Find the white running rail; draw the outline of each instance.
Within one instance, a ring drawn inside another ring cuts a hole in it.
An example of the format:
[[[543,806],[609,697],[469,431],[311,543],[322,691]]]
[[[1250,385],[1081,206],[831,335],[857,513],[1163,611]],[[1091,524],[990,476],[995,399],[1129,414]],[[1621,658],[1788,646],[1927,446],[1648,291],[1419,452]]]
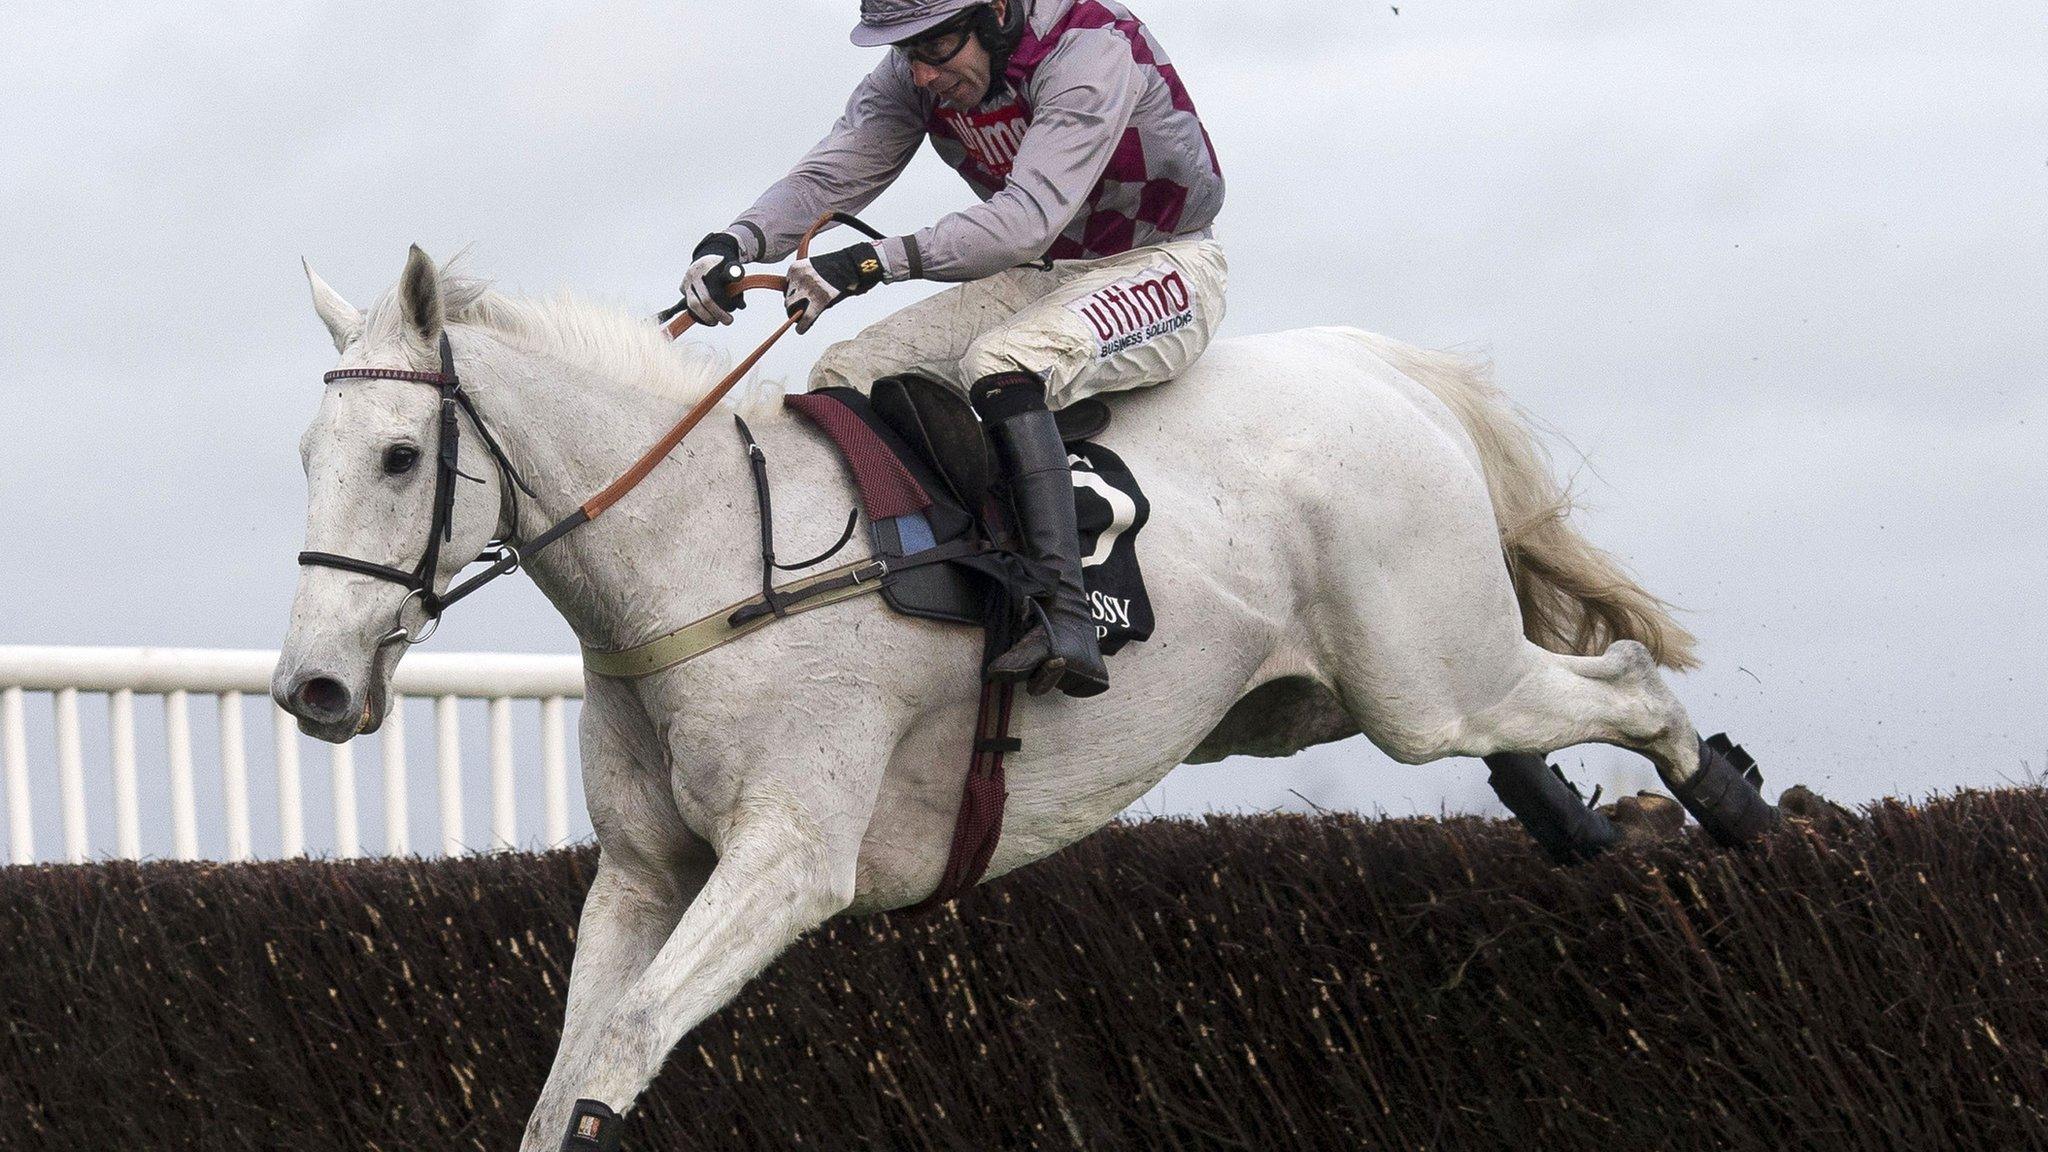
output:
[[[222,858],[236,862],[252,858],[250,761],[245,729],[245,700],[253,695],[271,714],[278,856],[307,853],[299,733],[294,719],[267,699],[276,651],[0,646],[0,760],[11,862],[36,863],[27,694],[50,694],[53,723],[51,731],[65,861],[81,862],[95,855],[89,840],[88,805],[110,805],[115,847],[110,855],[134,860],[143,857],[143,781],[137,762],[136,696],[162,696],[167,811],[147,810],[152,819],[168,818],[172,858],[201,858],[190,695],[211,695],[216,701]],[[408,655],[396,673],[389,715],[380,733],[332,748],[329,759],[334,855],[351,857],[363,854],[355,763],[356,746],[374,740],[382,754],[383,854],[406,855],[411,849],[405,697],[434,699],[440,851],[453,856],[472,849],[464,824],[461,701],[488,700],[490,850],[518,847],[514,703],[537,701],[539,782],[543,792],[543,846],[560,845],[568,839],[568,701],[583,695],[583,673],[577,656],[416,653]],[[108,766],[102,781],[88,785],[79,707],[81,693],[106,695]]]

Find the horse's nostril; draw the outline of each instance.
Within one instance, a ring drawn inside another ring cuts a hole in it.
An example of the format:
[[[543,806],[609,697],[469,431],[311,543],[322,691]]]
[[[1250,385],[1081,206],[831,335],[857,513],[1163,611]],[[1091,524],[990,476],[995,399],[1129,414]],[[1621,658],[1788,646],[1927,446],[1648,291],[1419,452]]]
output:
[[[294,695],[302,715],[317,721],[333,722],[350,716],[350,694],[339,681],[327,677],[315,677],[302,682]]]

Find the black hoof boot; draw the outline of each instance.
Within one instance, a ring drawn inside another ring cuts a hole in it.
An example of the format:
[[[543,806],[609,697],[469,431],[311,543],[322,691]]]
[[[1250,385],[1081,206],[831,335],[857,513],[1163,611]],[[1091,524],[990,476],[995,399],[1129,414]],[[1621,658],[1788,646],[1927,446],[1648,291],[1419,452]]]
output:
[[[1722,733],[1701,741],[1698,770],[1686,784],[1672,788],[1674,795],[1718,844],[1735,848],[1752,842],[1779,824],[1780,812],[1761,795],[1762,776],[1753,758]]]
[[[1568,864],[1591,859],[1620,842],[1621,833],[1604,814],[1589,806],[1555,766],[1550,765],[1545,757],[1531,753],[1497,753],[1483,758],[1491,771],[1489,781],[1495,792],[1555,863]]]
[[[989,674],[997,682],[1025,682],[1033,695],[1056,688],[1070,696],[1092,696],[1107,690],[1108,678],[1082,579],[1072,475],[1054,415],[1044,407],[1044,384],[1028,373],[1004,373],[981,380],[972,391],[975,407],[989,425],[1011,496],[1025,553],[1057,574],[1055,589],[1041,604],[1040,620],[1017,644],[990,664]]]

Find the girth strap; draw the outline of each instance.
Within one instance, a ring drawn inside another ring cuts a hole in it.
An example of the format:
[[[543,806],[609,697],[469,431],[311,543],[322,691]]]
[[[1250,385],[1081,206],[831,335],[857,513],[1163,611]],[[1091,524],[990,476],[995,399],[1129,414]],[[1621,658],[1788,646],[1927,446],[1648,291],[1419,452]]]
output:
[[[1016,685],[988,683],[983,686],[978,708],[976,734],[946,865],[936,888],[922,900],[905,910],[909,915],[925,911],[950,900],[975,886],[984,875],[999,841],[1007,794],[1004,755],[1021,749],[1021,742],[1008,736]]]

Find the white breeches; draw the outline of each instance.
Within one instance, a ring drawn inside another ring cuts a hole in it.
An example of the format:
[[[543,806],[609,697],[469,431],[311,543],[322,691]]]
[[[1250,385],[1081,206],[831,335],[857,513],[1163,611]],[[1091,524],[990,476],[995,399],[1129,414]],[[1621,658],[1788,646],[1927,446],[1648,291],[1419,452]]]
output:
[[[1201,355],[1224,316],[1227,267],[1221,246],[1213,240],[1187,240],[1140,248],[1101,260],[1056,262],[1050,270],[1026,266],[954,287],[899,311],[824,351],[809,375],[810,389],[844,385],[864,392],[877,378],[915,371],[953,385],[965,394],[974,382],[993,373],[1022,370],[1039,374],[1047,381],[1048,406],[1057,409],[1094,394],[1156,385],[1184,373]]]

